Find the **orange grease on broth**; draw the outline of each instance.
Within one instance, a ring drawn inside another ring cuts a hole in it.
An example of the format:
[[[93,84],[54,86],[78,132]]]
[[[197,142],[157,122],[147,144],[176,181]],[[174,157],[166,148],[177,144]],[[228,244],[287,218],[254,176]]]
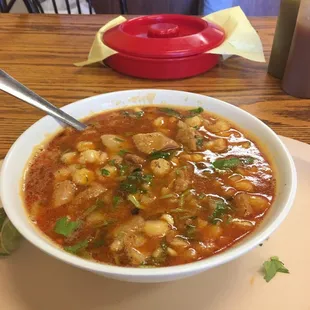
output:
[[[231,127],[228,131],[213,133],[201,126],[198,130],[204,137],[204,142],[220,138],[228,139],[228,149],[224,152],[212,152],[204,149],[189,153],[182,149],[175,152],[179,161],[178,166],[173,166],[173,173],[179,168],[189,165],[189,178],[193,182],[189,189],[195,189],[195,195],[185,196],[184,201],[185,208],[189,213],[174,213],[170,211],[180,208],[180,194],[177,200],[172,202],[167,199],[159,199],[163,196],[162,188],[168,186],[168,177],[154,177],[151,187],[152,193],[156,198],[152,204],[139,211],[139,215],[146,220],[160,219],[161,215],[167,213],[172,215],[174,219],[174,225],[166,237],[156,237],[148,238],[144,244],[136,247],[137,251],[144,254],[147,258],[143,265],[168,266],[187,263],[208,257],[224,250],[251,232],[261,221],[272,203],[275,193],[275,181],[270,164],[258,148],[257,143],[250,140],[229,121]],[[76,151],[76,144],[81,141],[93,141],[96,150],[108,153],[110,158],[112,154],[102,143],[100,137],[104,134],[112,134],[120,136],[126,143],[126,150],[147,160],[146,155],[138,151],[131,138],[133,134],[155,132],[164,129],[164,134],[174,140],[176,136],[178,119],[159,111],[157,107],[143,107],[144,115],[140,118],[126,116],[119,111],[133,111],[134,107],[114,110],[92,116],[84,122],[91,125],[90,129],[82,133],[67,128],[56,135],[47,143],[44,150],[37,153],[29,163],[23,186],[24,190],[23,194],[26,208],[30,213],[35,204],[41,205],[35,217],[35,225],[46,235],[61,246],[72,246],[83,240],[88,240],[88,247],[78,255],[99,261],[124,266],[139,266],[136,262],[131,260],[126,248],[118,252],[110,251],[110,245],[115,239],[113,232],[133,217],[132,213],[133,205],[124,196],[122,201],[117,207],[113,207],[112,200],[101,208],[101,212],[107,214],[110,222],[107,227],[95,228],[85,224],[85,218],[81,229],[74,232],[72,237],[66,237],[56,233],[54,229],[56,221],[60,218],[67,216],[72,222],[80,219],[84,212],[95,204],[97,199],[104,199],[105,193],[94,199],[90,199],[81,206],[73,206],[69,203],[58,207],[53,207],[53,196],[55,180],[54,174],[57,170],[67,166],[59,159],[63,153],[69,151]],[[246,176],[254,185],[254,194],[260,195],[268,200],[268,206],[262,210],[243,217],[236,214],[236,207],[234,203],[235,195],[244,192],[236,190],[234,195],[228,197],[223,188],[234,188],[231,176],[235,171],[229,174],[224,174],[220,172],[210,173],[210,162],[217,158],[229,156],[251,156],[255,158],[255,163],[249,167],[257,171],[246,171]],[[209,207],[212,197],[217,199],[223,196],[233,208],[229,218],[225,213],[223,221],[215,224],[210,223],[210,218],[215,210]],[[94,180],[102,184],[112,196],[119,195],[119,181],[112,178],[103,181],[98,179]],[[252,222],[256,225],[246,229],[231,222],[235,218]],[[182,155],[203,154],[206,159],[197,162],[182,159]],[[173,247],[170,243],[175,236],[187,241],[188,247]],[[217,119],[223,119],[204,111],[200,116],[212,123]],[[159,248],[164,248],[165,254],[160,260],[156,261],[153,253]],[[155,128],[153,121],[159,117],[164,117],[164,126]],[[99,169],[97,164],[85,163],[82,167],[93,171]],[[150,159],[143,166],[143,173],[151,175]],[[195,226],[195,235],[192,239],[186,234],[189,226]],[[187,109],[170,107],[184,115],[188,115]],[[177,252],[176,256],[167,255],[167,247],[171,248]],[[86,185],[76,185],[78,193],[86,189]],[[190,206],[189,198],[194,198],[199,206]],[[246,149],[239,146],[245,142],[250,142],[250,148]],[[103,240],[102,246],[93,246],[99,240]],[[198,200],[202,193],[206,195],[203,199]],[[192,214],[192,220],[184,217]],[[220,182],[216,182],[214,178],[220,178]],[[204,223],[197,223],[198,219]]]

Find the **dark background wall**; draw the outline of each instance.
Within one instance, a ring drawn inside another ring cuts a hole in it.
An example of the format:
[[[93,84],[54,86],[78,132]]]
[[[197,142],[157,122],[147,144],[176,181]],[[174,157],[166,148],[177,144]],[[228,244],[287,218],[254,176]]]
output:
[[[127,3],[129,14],[145,14],[168,13],[195,14],[199,13],[198,12],[199,0],[127,0]],[[278,13],[280,2],[282,0],[234,0],[234,5],[240,5],[244,11],[249,16],[276,16]],[[108,14],[116,14],[120,13],[118,0],[92,0],[93,5],[97,13]]]

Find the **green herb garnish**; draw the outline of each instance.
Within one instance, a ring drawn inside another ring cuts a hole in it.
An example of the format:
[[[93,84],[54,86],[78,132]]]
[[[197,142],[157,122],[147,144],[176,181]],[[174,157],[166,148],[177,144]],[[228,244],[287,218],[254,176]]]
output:
[[[230,169],[235,168],[243,164],[247,165],[248,164],[253,164],[254,160],[254,158],[250,157],[236,158],[238,157],[230,157],[232,158],[224,159],[219,159],[215,160],[212,164],[216,169]]]
[[[144,111],[140,110],[142,111],[133,112],[135,111],[122,111],[121,113],[126,116],[133,118],[140,118],[144,115]]]
[[[97,199],[95,204],[89,208],[85,210],[83,214],[83,218],[87,216],[97,209],[100,208],[102,208],[104,206],[104,202],[100,199]]]
[[[109,219],[105,220],[96,226],[97,228],[102,227],[106,227],[110,225],[115,223],[117,221],[114,219]]]
[[[204,142],[203,137],[198,136],[197,138],[196,136],[196,144],[198,149],[201,149],[203,145],[203,140]]]
[[[107,169],[103,168],[100,170],[102,176],[108,176],[110,173]]]
[[[120,176],[124,176],[126,173],[128,169],[128,165],[124,164],[119,164],[118,166],[120,174]]]
[[[103,239],[99,239],[95,241],[92,243],[92,245],[94,248],[98,248],[104,245],[105,244],[105,240]]]
[[[202,193],[200,195],[199,193],[198,199],[201,200],[205,198],[206,196],[206,194]]]
[[[56,222],[54,229],[55,232],[62,235],[66,237],[70,236],[81,224],[81,221],[71,221],[66,217],[61,217],[63,218],[59,218]]]
[[[144,111],[136,111],[138,112],[134,112],[134,114],[136,118],[140,118],[144,115]]]
[[[113,196],[112,200],[112,204],[115,209],[119,204],[123,200],[122,197],[118,196]]]
[[[113,139],[116,141],[119,142],[123,142],[126,141],[117,137]]]
[[[162,108],[158,108],[159,111],[164,113],[170,116],[173,116],[180,119],[182,117],[180,113],[177,111],[173,109],[164,107]]]
[[[120,190],[131,194],[135,194],[140,188],[142,184],[148,184],[152,183],[153,175],[149,174],[143,174],[140,168],[136,168],[131,174],[127,176],[126,180],[122,181],[120,185]]]
[[[72,254],[76,254],[87,247],[88,246],[88,242],[89,241],[86,240],[82,241],[72,246],[66,246],[65,245],[64,250]]]
[[[188,111],[190,116],[191,117],[202,113],[204,110],[202,107],[197,107],[199,108],[193,109]]]
[[[241,158],[241,160],[242,164],[247,165],[253,164],[254,162],[254,158],[252,157],[243,157],[245,158]]]
[[[130,196],[129,194],[127,198],[136,208],[140,209],[144,209],[143,208],[140,203],[134,195],[130,194]]]
[[[111,166],[116,166],[116,160],[114,159],[112,160],[110,160],[109,163]]]
[[[152,153],[147,157],[151,160],[162,158],[165,159],[169,159],[172,154],[172,152],[162,151],[156,151]]]
[[[187,226],[186,224],[186,229],[185,234],[188,239],[194,239],[196,235],[196,226],[194,225],[188,224]]]
[[[119,151],[118,154],[119,156],[123,156],[128,153],[128,151],[124,149],[123,149]]]
[[[160,247],[162,251],[161,252],[159,256],[155,258],[156,257],[153,257],[153,261],[155,265],[159,265],[163,264],[166,260],[168,255],[167,251],[168,249],[168,245],[165,237],[161,240],[160,245]]]
[[[191,193],[191,191],[192,190],[188,189],[187,190],[183,192],[180,196],[180,199],[179,204],[181,208],[183,206],[185,201],[184,202],[185,197]]]
[[[168,246],[165,236],[161,241],[160,246],[164,252],[166,252],[168,248]]]
[[[275,276],[277,272],[284,273],[289,273],[289,270],[284,266],[283,262],[280,261],[278,257],[274,256],[269,259],[271,260],[266,261],[263,263],[264,275],[264,279],[268,282]]]
[[[132,193],[132,194],[137,193],[138,190],[137,185],[138,184],[132,183],[131,183],[125,180],[120,183],[120,190],[125,192]]]
[[[209,221],[210,223],[215,224],[222,221],[221,217],[225,214],[230,210],[230,206],[226,204],[222,201],[217,201],[216,204],[215,210],[214,210],[212,215],[209,216]]]
[[[149,184],[151,183],[153,179],[153,175],[151,174],[146,174],[141,177],[143,178],[141,178],[143,182]]]

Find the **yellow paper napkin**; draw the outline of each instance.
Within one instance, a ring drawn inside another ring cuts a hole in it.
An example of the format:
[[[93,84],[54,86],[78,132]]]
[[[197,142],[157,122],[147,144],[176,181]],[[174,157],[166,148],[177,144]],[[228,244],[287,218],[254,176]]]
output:
[[[235,7],[216,12],[206,16],[203,19],[221,26],[225,31],[226,38],[221,45],[213,49],[206,52],[207,53],[218,54],[223,55],[223,59],[226,59],[228,55],[237,55],[250,60],[260,62],[265,62],[265,58],[261,41],[257,33],[250,23],[240,6]],[[76,66],[83,66],[102,61],[117,52],[104,44],[102,40],[103,33],[109,29],[127,20],[123,17],[119,16],[108,23],[99,30],[96,35],[87,60],[79,63],[75,63]]]

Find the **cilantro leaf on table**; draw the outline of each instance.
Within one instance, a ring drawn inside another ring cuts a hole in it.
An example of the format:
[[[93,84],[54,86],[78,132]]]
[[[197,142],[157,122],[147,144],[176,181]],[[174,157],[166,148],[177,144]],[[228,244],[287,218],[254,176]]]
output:
[[[264,277],[264,278],[268,283],[278,272],[283,273],[289,273],[289,270],[285,267],[283,262],[281,262],[277,256],[273,256],[268,260],[263,263]]]

